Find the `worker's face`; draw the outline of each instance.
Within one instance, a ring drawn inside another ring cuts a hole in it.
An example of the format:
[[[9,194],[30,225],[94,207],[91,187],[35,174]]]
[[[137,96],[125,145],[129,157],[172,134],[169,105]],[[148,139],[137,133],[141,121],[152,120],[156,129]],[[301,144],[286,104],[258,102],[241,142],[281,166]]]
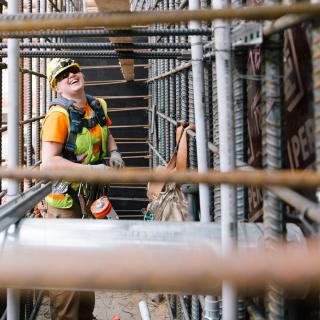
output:
[[[83,92],[84,88],[84,79],[83,75],[78,68],[74,67],[71,67],[64,71],[60,74],[59,75],[56,80],[56,90],[60,95],[73,96]]]

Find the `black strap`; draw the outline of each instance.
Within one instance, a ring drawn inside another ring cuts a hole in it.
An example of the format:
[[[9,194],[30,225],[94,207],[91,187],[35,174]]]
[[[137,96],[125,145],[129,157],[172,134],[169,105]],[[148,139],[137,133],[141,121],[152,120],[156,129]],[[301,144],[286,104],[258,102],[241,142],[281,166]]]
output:
[[[107,118],[103,109],[98,99],[92,96],[88,95],[86,97],[88,102],[90,106],[94,112],[94,117],[87,119],[84,118],[85,113],[82,109],[74,108],[74,101],[61,97],[55,99],[50,103],[50,107],[57,105],[62,106],[69,114],[69,120],[70,130],[68,138],[64,146],[63,157],[74,162],[78,162],[74,154],[74,151],[76,147],[76,142],[77,134],[81,131],[83,127],[90,129],[94,127],[98,124],[101,126],[105,126],[106,124]]]

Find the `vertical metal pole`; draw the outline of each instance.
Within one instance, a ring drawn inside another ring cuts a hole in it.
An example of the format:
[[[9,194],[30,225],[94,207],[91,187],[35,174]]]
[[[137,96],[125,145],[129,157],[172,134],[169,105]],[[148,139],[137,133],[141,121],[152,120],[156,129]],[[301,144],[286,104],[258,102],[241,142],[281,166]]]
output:
[[[234,122],[232,96],[232,73],[231,50],[230,27],[230,23],[222,20],[215,20],[214,26],[216,57],[217,87],[219,122],[219,137],[220,159],[220,171],[225,172],[235,169],[234,128]],[[221,230],[222,252],[226,255],[230,255],[236,246],[237,236],[236,198],[236,191],[234,187],[226,185],[221,185]],[[222,289],[222,320],[233,320],[237,318],[237,296],[235,288],[232,283],[224,282]],[[230,4],[228,0],[217,0],[213,2],[215,9],[225,8]]]
[[[203,49],[201,36],[191,36],[192,71],[193,75],[194,101],[196,130],[198,170],[200,172],[205,172],[208,170],[207,149],[207,142],[205,118],[204,105],[203,101],[204,93],[203,55]],[[200,210],[201,217],[199,221],[207,223],[210,222],[210,216],[209,201],[210,197],[208,185],[203,184],[199,184]],[[196,10],[200,8],[200,0],[189,0],[189,10]],[[197,21],[190,21],[189,25],[191,29],[197,29],[201,28],[201,22]]]
[[[8,95],[11,99],[10,108],[8,111],[8,148],[7,152],[8,156],[8,168],[11,169],[18,167],[19,155],[19,40],[15,39],[8,39]],[[19,320],[20,314],[20,295],[17,289],[7,288],[7,320]],[[14,180],[8,180],[8,201],[19,194],[19,183]],[[17,14],[19,11],[19,0],[10,0],[8,3],[8,14]]]
[[[83,12],[87,12],[88,10],[87,0],[83,0],[82,4],[83,10]]]

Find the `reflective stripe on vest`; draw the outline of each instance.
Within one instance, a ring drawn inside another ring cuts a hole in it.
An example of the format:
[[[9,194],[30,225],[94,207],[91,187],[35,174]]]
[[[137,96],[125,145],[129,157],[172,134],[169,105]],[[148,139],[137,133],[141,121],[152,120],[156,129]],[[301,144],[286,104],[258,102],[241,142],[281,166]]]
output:
[[[73,204],[73,200],[71,196],[68,194],[54,194],[52,193],[45,197],[46,202],[51,206],[56,208],[65,209],[71,208]]]

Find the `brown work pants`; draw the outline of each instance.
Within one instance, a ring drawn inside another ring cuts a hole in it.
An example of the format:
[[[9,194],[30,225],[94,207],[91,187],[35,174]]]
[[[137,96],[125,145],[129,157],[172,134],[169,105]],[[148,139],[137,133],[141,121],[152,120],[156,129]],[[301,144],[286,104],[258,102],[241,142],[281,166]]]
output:
[[[94,319],[93,314],[94,307],[95,303],[95,296],[94,292],[74,291],[63,291],[53,290],[49,292],[50,302],[51,320],[89,320]],[[45,218],[81,218],[82,216],[81,210],[78,202],[74,201],[74,205],[69,209],[60,209],[52,207],[48,205],[48,209]]]

